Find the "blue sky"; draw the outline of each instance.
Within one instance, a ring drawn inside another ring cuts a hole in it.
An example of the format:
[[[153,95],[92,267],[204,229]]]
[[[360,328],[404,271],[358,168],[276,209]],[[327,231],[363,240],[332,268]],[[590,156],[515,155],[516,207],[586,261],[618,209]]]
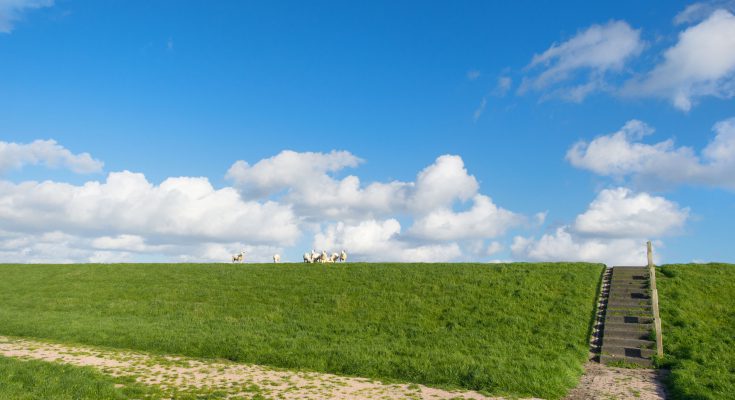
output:
[[[645,240],[654,240],[660,262],[734,261],[729,232],[735,213],[735,108],[735,2],[536,2],[532,8],[510,2],[231,2],[0,0],[0,262],[141,261],[220,260],[244,248],[253,260],[266,260],[278,252],[287,260],[298,260],[307,249],[346,250],[357,260],[587,260],[614,263],[641,263]]]

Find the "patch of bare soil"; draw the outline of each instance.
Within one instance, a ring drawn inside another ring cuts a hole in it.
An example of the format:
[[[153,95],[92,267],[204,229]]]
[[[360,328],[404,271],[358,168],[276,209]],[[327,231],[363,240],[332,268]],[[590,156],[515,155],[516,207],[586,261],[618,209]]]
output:
[[[212,361],[176,356],[162,356],[143,353],[85,346],[73,346],[0,336],[0,355],[24,359],[33,359],[94,368],[111,376],[131,376],[141,383],[160,387],[166,395],[173,397],[177,394],[217,392],[230,399],[272,398],[285,399],[470,399],[499,399],[468,391],[457,392],[442,390],[414,384],[386,384],[369,379],[344,377],[328,374],[289,371],[254,365],[241,364],[224,361]]]
[[[651,400],[661,400],[666,398],[664,388],[661,382],[660,371],[648,369],[630,369],[609,367],[590,360],[585,366],[585,372],[577,388],[571,391],[565,400],[621,400],[628,399]]]

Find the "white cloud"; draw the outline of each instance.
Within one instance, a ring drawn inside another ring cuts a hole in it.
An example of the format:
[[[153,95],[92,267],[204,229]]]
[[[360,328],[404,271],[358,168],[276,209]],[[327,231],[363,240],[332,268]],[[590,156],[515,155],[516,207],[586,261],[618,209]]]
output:
[[[473,205],[468,211],[456,212],[448,208],[439,208],[417,219],[409,231],[409,235],[426,240],[437,241],[492,238],[502,235],[510,228],[520,224],[525,220],[522,216],[496,206],[489,197],[478,194],[473,199]]]
[[[487,98],[483,97],[479,105],[475,110],[473,114],[473,121],[475,122],[479,120],[479,119],[482,115],[483,114],[487,104]]]
[[[29,10],[53,6],[55,0],[0,0],[0,33],[8,33],[12,32],[15,23],[22,18],[23,13]]]
[[[477,79],[481,76],[481,72],[479,70],[475,70],[473,69],[474,70],[469,70],[466,74],[467,79],[471,81],[473,81]]]
[[[414,182],[373,182],[363,186],[358,177],[351,175],[338,180],[334,175],[343,168],[356,165],[359,159],[348,152],[314,153],[283,152],[276,156],[259,162],[252,167],[243,161],[236,162],[227,175],[246,197],[253,194],[276,195],[281,203],[291,205],[299,217],[310,223],[317,223],[315,246],[333,251],[344,246],[363,260],[380,260],[383,256],[394,260],[423,260],[436,259],[447,260],[461,255],[459,240],[465,241],[468,248],[475,244],[484,247],[483,240],[497,236],[524,221],[524,217],[497,206],[486,196],[479,193],[479,184],[474,176],[469,174],[460,156],[443,155],[418,173]],[[403,236],[397,218],[403,216],[413,223]],[[455,212],[455,207],[460,204],[468,206],[467,210]]]
[[[165,246],[151,246],[147,244],[144,237],[136,235],[122,234],[113,237],[109,236],[103,236],[91,240],[91,246],[96,249],[105,250],[111,250],[129,252],[151,252],[165,249]]]
[[[538,69],[542,71],[535,76],[525,78],[519,89],[519,94],[531,90],[544,91],[552,89],[552,95],[575,101],[581,101],[593,91],[605,88],[605,77],[608,72],[620,72],[629,60],[641,53],[645,45],[640,36],[640,31],[632,28],[625,21],[611,21],[603,25],[593,25],[561,44],[554,44],[542,54],[535,55],[526,70]],[[582,83],[564,87],[564,82],[579,80],[581,75]]]
[[[538,225],[543,225],[546,220],[547,214],[548,216],[548,211],[543,211],[545,212],[539,212],[534,215],[534,222]]]
[[[678,42],[663,53],[663,61],[643,77],[629,81],[622,90],[623,94],[633,96],[654,96],[669,99],[677,109],[688,111],[697,99],[704,96],[712,96],[722,98],[732,98],[735,94],[735,15],[723,9],[717,9],[708,18],[696,25],[688,28],[679,34]],[[677,19],[683,21],[695,13],[686,12]]]
[[[231,255],[242,249],[246,251],[246,262],[271,262],[273,253],[283,254],[283,248],[278,246],[245,244],[241,242],[228,242],[224,243],[196,241],[169,241],[165,244],[150,245],[145,238],[134,235],[105,236],[96,238],[55,231],[40,233],[10,233],[0,231],[0,263],[64,263],[87,262],[100,263],[170,261],[179,262],[229,262]]]
[[[229,242],[240,240],[252,243],[270,243],[291,244],[301,235],[296,218],[289,207],[272,202],[244,202],[233,188],[215,190],[206,178],[170,178],[158,185],[150,184],[143,175],[125,171],[109,174],[106,182],[88,182],[81,186],[52,182],[25,182],[18,184],[0,181],[0,223],[3,227],[20,232],[39,233],[51,231],[60,231],[87,237],[127,235],[141,236],[156,242],[174,244],[186,241],[203,242]],[[120,236],[134,247],[141,244],[130,242],[135,236]]]
[[[500,243],[496,241],[492,241],[486,250],[486,255],[489,256],[495,255],[504,249],[504,246]]]
[[[278,155],[261,161],[252,166],[243,161],[236,162],[230,169],[227,176],[242,193],[245,198],[281,194],[280,201],[292,205],[300,217],[315,221],[326,219],[360,220],[406,213],[412,215],[421,215],[443,207],[451,207],[456,201],[468,201],[479,191],[479,183],[466,169],[460,156],[444,155],[437,158],[434,163],[419,172],[415,182],[373,182],[363,186],[359,178],[353,175],[338,179],[331,175],[344,168],[356,166],[361,160],[348,152],[314,153],[300,153],[285,151]]]
[[[292,188],[300,189],[315,190],[326,184],[330,184],[332,180],[328,173],[338,171],[347,167],[355,167],[363,161],[346,151],[333,151],[329,153],[321,153],[305,152],[301,153],[285,150],[275,156],[262,160],[251,166],[246,162],[241,160],[232,165],[227,173],[227,177],[232,180],[242,193],[247,197],[262,198]]]
[[[460,247],[457,243],[431,244],[413,244],[401,239],[401,224],[395,218],[385,220],[368,220],[352,225],[340,222],[328,225],[323,231],[316,234],[313,245],[315,249],[349,249],[350,259],[357,261],[376,261],[421,262],[435,262],[450,261],[462,255]]]
[[[331,250],[344,247],[361,260],[438,261],[485,256],[486,241],[525,221],[524,217],[495,205],[489,197],[480,193],[478,180],[468,172],[461,157],[445,154],[417,173],[415,181],[372,182],[363,185],[357,176],[336,177],[343,169],[359,165],[360,159],[348,152],[306,153],[285,151],[251,165],[243,161],[235,162],[226,175],[236,187],[214,188],[207,178],[171,177],[158,184],[149,182],[143,174],[126,171],[110,173],[105,181],[90,181],[80,185],[50,181],[0,182],[0,261],[10,262],[135,261],[226,261],[232,253],[246,248],[250,260],[268,261],[272,255],[304,241],[303,232],[315,232],[314,242]],[[0,151],[10,156],[3,159],[5,169],[19,168],[27,164],[61,165],[79,171],[93,169],[97,162],[87,154],[75,155],[54,142],[35,142],[29,145],[5,144]],[[405,219],[409,234],[402,234],[398,219]]]
[[[385,183],[376,182],[363,187],[358,176],[350,175],[340,180],[331,175],[345,168],[356,166],[363,161],[347,151],[333,151],[329,153],[301,153],[290,151],[284,151],[275,156],[262,160],[251,166],[246,161],[238,161],[229,169],[227,176],[245,198],[262,198],[279,194],[279,201],[292,205],[300,216],[309,220],[321,221],[326,218],[335,219],[358,219],[369,218],[375,215],[386,215],[400,211],[405,207],[407,191],[412,184],[397,181]]]
[[[697,155],[693,149],[688,147],[675,147],[673,140],[667,140],[653,144],[641,143],[642,138],[654,131],[648,125],[636,120],[629,121],[621,130],[612,134],[601,136],[589,142],[581,141],[573,145],[567,153],[566,158],[574,167],[589,170],[599,175],[610,176],[620,179],[631,176],[639,185],[658,185],[685,184],[703,185],[735,189],[735,122],[735,118],[719,122],[714,126],[715,138]]]
[[[428,212],[443,207],[449,207],[456,201],[466,201],[473,197],[479,190],[479,184],[474,176],[469,174],[461,157],[453,155],[444,155],[437,158],[433,164],[427,167],[418,174],[414,191],[409,199],[408,208],[418,213]]]
[[[610,265],[646,265],[646,256],[645,241],[638,239],[630,239],[626,238],[620,239],[582,238],[576,236],[569,232],[569,228],[565,226],[557,229],[555,233],[543,235],[540,239],[527,238],[519,236],[515,237],[511,249],[515,257],[533,261],[572,261],[601,262]]]
[[[15,169],[19,169],[27,165],[42,165],[53,168],[65,168],[77,173],[89,173],[100,172],[103,166],[103,162],[92,158],[90,154],[86,153],[74,154],[53,140],[37,140],[31,143],[23,144],[0,141],[0,174]]]
[[[735,0],[715,0],[713,1],[701,2],[692,4],[688,6],[681,12],[675,16],[674,21],[676,25],[695,23],[707,18],[714,12],[719,9],[731,10],[735,10]]]
[[[586,211],[577,216],[573,224],[560,226],[552,233],[543,234],[540,238],[516,236],[510,249],[515,257],[535,261],[578,261],[601,262],[611,265],[644,265],[646,261],[645,241],[655,239],[656,247],[662,247],[663,243],[658,238],[679,234],[689,216],[689,208],[682,208],[667,199],[645,193],[634,193],[627,188],[603,189],[590,204]]]
[[[498,78],[496,87],[493,93],[495,95],[501,97],[505,96],[512,87],[512,78],[507,76],[502,76]]]
[[[674,234],[680,231],[688,217],[689,210],[680,208],[674,203],[660,196],[652,196],[647,193],[634,194],[630,189],[620,188],[602,190],[591,204],[586,212],[577,216],[573,226],[574,231],[588,236],[626,238],[631,236],[638,237],[657,237]]]

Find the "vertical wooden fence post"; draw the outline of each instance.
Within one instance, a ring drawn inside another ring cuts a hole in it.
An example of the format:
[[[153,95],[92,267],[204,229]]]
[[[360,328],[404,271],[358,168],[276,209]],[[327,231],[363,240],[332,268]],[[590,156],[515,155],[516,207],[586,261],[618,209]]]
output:
[[[651,289],[652,306],[654,315],[654,321],[656,341],[657,353],[657,357],[663,357],[662,334],[662,330],[658,302],[658,296],[656,284],[655,265],[654,267],[653,260],[652,244],[649,240],[647,243],[647,255]]]

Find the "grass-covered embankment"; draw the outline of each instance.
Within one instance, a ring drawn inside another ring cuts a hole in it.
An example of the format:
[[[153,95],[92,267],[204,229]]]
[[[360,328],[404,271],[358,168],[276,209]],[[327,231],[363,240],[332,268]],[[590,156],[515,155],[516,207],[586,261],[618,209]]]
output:
[[[735,399],[735,264],[693,265],[664,265],[657,275],[664,344],[665,364],[672,369],[667,382],[673,399]]]
[[[150,264],[110,265],[0,265],[0,334],[32,337],[200,357],[214,357],[259,364],[479,390],[489,393],[558,398],[577,383],[588,351],[587,341],[602,264],[477,264],[221,265]]]
[[[159,399],[158,393],[152,389],[121,378],[113,378],[97,372],[91,369],[50,363],[38,361],[24,361],[0,357],[0,399],[27,400],[49,399],[60,400],[113,400],[136,399]]]

